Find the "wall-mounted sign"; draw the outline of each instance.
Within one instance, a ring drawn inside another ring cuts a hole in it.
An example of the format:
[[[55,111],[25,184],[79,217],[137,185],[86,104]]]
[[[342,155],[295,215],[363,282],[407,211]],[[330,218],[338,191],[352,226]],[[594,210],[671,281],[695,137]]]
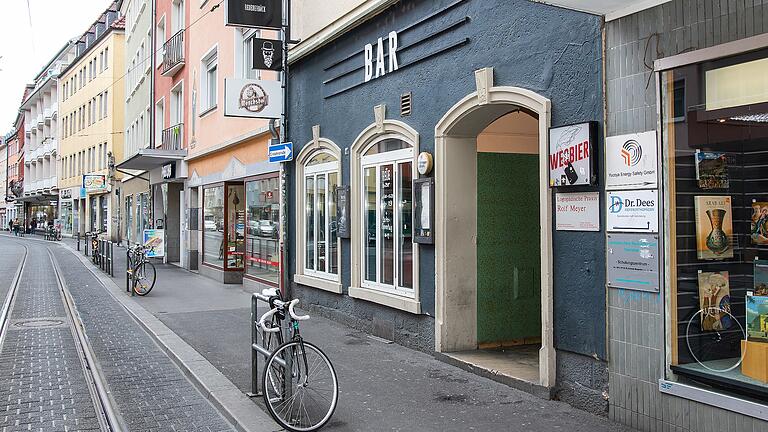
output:
[[[432,171],[433,165],[433,156],[428,152],[422,152],[418,154],[417,163],[417,169],[420,175],[428,175]]]
[[[366,44],[364,48],[364,64],[365,82],[378,78],[399,69],[399,66],[397,58],[398,40],[397,32],[391,31],[386,39],[379,37],[375,46],[372,44]],[[384,60],[387,56],[387,61]]]
[[[658,174],[657,140],[655,131],[616,136],[606,138],[606,153],[605,157],[606,163],[606,189],[610,190],[631,189],[652,189],[658,187],[657,172]]]
[[[434,244],[434,179],[430,177],[413,180],[414,209],[413,214],[413,242],[421,244]]]
[[[281,71],[283,66],[283,48],[282,41],[278,40],[268,39],[253,38],[252,41],[253,56],[252,54],[253,61],[252,68],[255,69]]]
[[[283,0],[226,0],[226,26],[281,29],[282,25]]]
[[[658,232],[659,209],[658,204],[658,190],[647,190],[608,191],[606,197],[606,230],[610,232],[631,232],[654,233]]]
[[[145,256],[155,258],[164,256],[165,247],[164,230],[162,229],[145,229],[143,232],[143,244],[150,249]]]
[[[72,190],[70,189],[62,189],[60,192],[60,197],[63,199],[71,199],[72,197]]]
[[[658,292],[660,283],[659,274],[659,248],[658,235],[634,234],[608,234],[606,246],[607,276],[607,283],[609,287],[654,292]]]
[[[103,174],[84,174],[82,180],[82,186],[85,190],[89,192],[94,191],[101,191],[107,189],[106,176]]]
[[[349,204],[350,190],[349,186],[338,186],[336,189],[336,201],[337,235],[340,238],[350,238],[351,234],[350,229],[350,209]]]
[[[270,143],[268,149],[268,158],[270,163],[287,162],[293,160],[293,142],[288,142],[282,143],[276,142],[278,143]]]
[[[283,94],[280,81],[227,78],[225,82],[225,116],[270,119],[280,118],[282,113],[283,99]]]
[[[559,193],[555,194],[556,208],[556,230],[565,231],[600,231],[600,205],[599,192],[585,192],[583,193]]]
[[[549,133],[549,179],[551,187],[583,185],[595,185],[596,176],[594,172],[594,163],[593,150],[596,140],[597,122],[586,122],[572,125],[550,128]]]
[[[166,164],[162,165],[161,171],[163,180],[164,179],[172,179],[176,177],[176,167],[174,162],[173,162]]]

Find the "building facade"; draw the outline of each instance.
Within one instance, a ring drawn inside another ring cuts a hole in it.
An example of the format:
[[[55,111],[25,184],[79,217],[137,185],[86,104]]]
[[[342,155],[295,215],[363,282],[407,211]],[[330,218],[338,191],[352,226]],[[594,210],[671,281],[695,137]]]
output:
[[[25,124],[24,116],[19,112],[14,123],[14,128],[5,137],[5,141],[7,148],[7,159],[6,163],[7,167],[6,175],[7,189],[5,200],[2,204],[6,209],[6,216],[8,220],[17,220],[24,227],[26,226],[24,216],[23,207],[23,203],[17,200],[23,196],[24,191],[23,187],[24,181],[24,150],[25,136],[24,132]],[[24,95],[26,97],[28,89],[26,89]]]
[[[290,245],[286,259],[293,294],[315,310],[382,337],[428,352],[436,351],[440,358],[546,397],[556,397],[597,412],[605,412],[608,379],[605,325],[604,256],[601,231],[575,232],[554,230],[553,193],[549,186],[549,128],[587,122],[602,123],[602,21],[600,16],[528,1],[369,2],[345,15],[350,22],[333,22],[313,46],[295,48],[292,55],[288,135],[297,147],[290,186]],[[499,347],[513,353],[503,371],[491,372]],[[595,183],[580,188],[581,192],[602,193]]]
[[[768,385],[765,332],[759,325],[759,317],[767,312],[760,303],[766,296],[768,213],[766,190],[768,183],[765,166],[768,89],[764,79],[768,54],[768,5],[759,3],[688,2],[673,0],[617,17],[608,17],[605,27],[606,73],[606,144],[616,137],[615,146],[605,145],[606,160],[621,150],[620,145],[632,137],[649,133],[658,149],[658,188],[649,192],[659,200],[659,246],[660,290],[648,292],[608,287],[608,323],[610,371],[610,418],[644,431],[679,430],[768,431]]]
[[[6,202],[7,190],[7,143],[5,137],[1,137],[0,140],[0,230],[5,230],[9,229],[8,222],[8,218]]]
[[[152,53],[154,49],[152,19],[155,1],[150,0],[124,0],[120,6],[121,15],[125,17],[125,37],[124,70],[120,71],[126,76],[120,84],[124,86],[125,96],[124,145],[123,158],[115,161],[119,165],[125,160],[137,154],[140,150],[150,148],[152,139],[152,122],[153,62]],[[125,170],[119,187],[120,227],[121,240],[125,240],[128,244],[141,241],[143,230],[152,227],[151,203],[148,173],[143,170]]]
[[[41,228],[53,223],[59,216],[58,202],[59,146],[58,140],[59,124],[58,101],[59,84],[58,80],[60,72],[70,64],[75,54],[74,42],[67,42],[51,61],[47,64],[35,78],[35,84],[29,87],[28,94],[20,108],[24,116],[26,145],[24,149],[24,160],[26,175],[24,179],[24,196],[18,200],[25,204],[26,219]]]
[[[267,120],[224,116],[229,102],[237,103],[237,96],[225,97],[227,86],[238,89],[251,80],[275,81],[278,73],[254,70],[252,64],[256,38],[276,38],[276,32],[224,27],[224,8],[215,8],[190,2],[189,22],[195,23],[184,36],[188,41],[188,80],[184,87],[191,96],[188,100],[189,123],[184,126],[188,149],[185,159],[187,176],[184,206],[188,207],[191,215],[184,254],[191,267],[196,261],[200,273],[226,283],[242,283],[252,287],[277,286],[279,275],[279,166],[266,162],[268,141],[271,137]]]
[[[98,19],[75,43],[76,51],[75,60],[60,74],[60,143],[61,173],[59,180],[61,214],[69,214],[73,233],[97,231],[115,241],[118,237],[119,210],[114,191],[123,174],[113,170],[114,160],[122,160],[124,148],[124,119],[125,101],[123,77],[124,63],[124,18],[119,18],[116,1]]]

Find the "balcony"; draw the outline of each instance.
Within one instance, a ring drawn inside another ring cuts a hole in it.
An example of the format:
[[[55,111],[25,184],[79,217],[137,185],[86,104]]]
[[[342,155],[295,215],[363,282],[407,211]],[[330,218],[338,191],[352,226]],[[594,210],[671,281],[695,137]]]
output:
[[[50,108],[46,108],[44,111],[44,120],[45,124],[50,124],[52,115],[52,112]]]
[[[162,75],[170,77],[174,75],[185,64],[184,53],[184,30],[182,29],[172,36],[163,46],[163,52]]]
[[[178,124],[170,127],[162,131],[161,142],[160,148],[164,150],[183,150],[183,123]]]
[[[38,114],[36,120],[37,126],[38,128],[42,128],[44,121],[43,113],[42,112]]]

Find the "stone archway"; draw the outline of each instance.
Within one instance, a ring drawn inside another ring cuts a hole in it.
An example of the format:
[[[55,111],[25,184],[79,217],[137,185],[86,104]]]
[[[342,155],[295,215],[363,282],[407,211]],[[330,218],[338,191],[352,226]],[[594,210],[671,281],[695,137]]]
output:
[[[477,215],[476,202],[465,197],[476,195],[476,167],[466,161],[475,159],[477,136],[490,122],[515,109],[523,109],[538,116],[539,152],[539,179],[541,274],[541,348],[539,352],[539,385],[552,388],[555,383],[555,355],[553,335],[551,197],[547,186],[548,132],[551,116],[551,104],[548,99],[527,89],[493,85],[493,68],[485,68],[475,72],[477,90],[465,97],[451,108],[436,125],[435,134],[436,219],[436,299],[435,348],[438,353],[477,349],[477,256],[476,233]]]

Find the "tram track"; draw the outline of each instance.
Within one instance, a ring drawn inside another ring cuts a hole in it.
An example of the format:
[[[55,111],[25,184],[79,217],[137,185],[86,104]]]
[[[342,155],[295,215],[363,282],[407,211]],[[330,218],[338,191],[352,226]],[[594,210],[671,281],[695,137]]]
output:
[[[70,293],[62,276],[58,262],[49,247],[45,247],[51,261],[51,265],[70,325],[73,335],[74,342],[83,368],[102,431],[109,432],[121,432],[128,429],[124,427],[120,416],[115,408],[115,404],[109,390],[105,379],[95,359],[95,354],[88,340],[83,324]]]
[[[0,347],[2,347],[7,328],[8,320],[10,314],[12,303],[19,285],[29,251],[26,245],[17,242],[13,242],[18,244],[24,248],[24,253],[11,282],[5,299],[0,310]]]

